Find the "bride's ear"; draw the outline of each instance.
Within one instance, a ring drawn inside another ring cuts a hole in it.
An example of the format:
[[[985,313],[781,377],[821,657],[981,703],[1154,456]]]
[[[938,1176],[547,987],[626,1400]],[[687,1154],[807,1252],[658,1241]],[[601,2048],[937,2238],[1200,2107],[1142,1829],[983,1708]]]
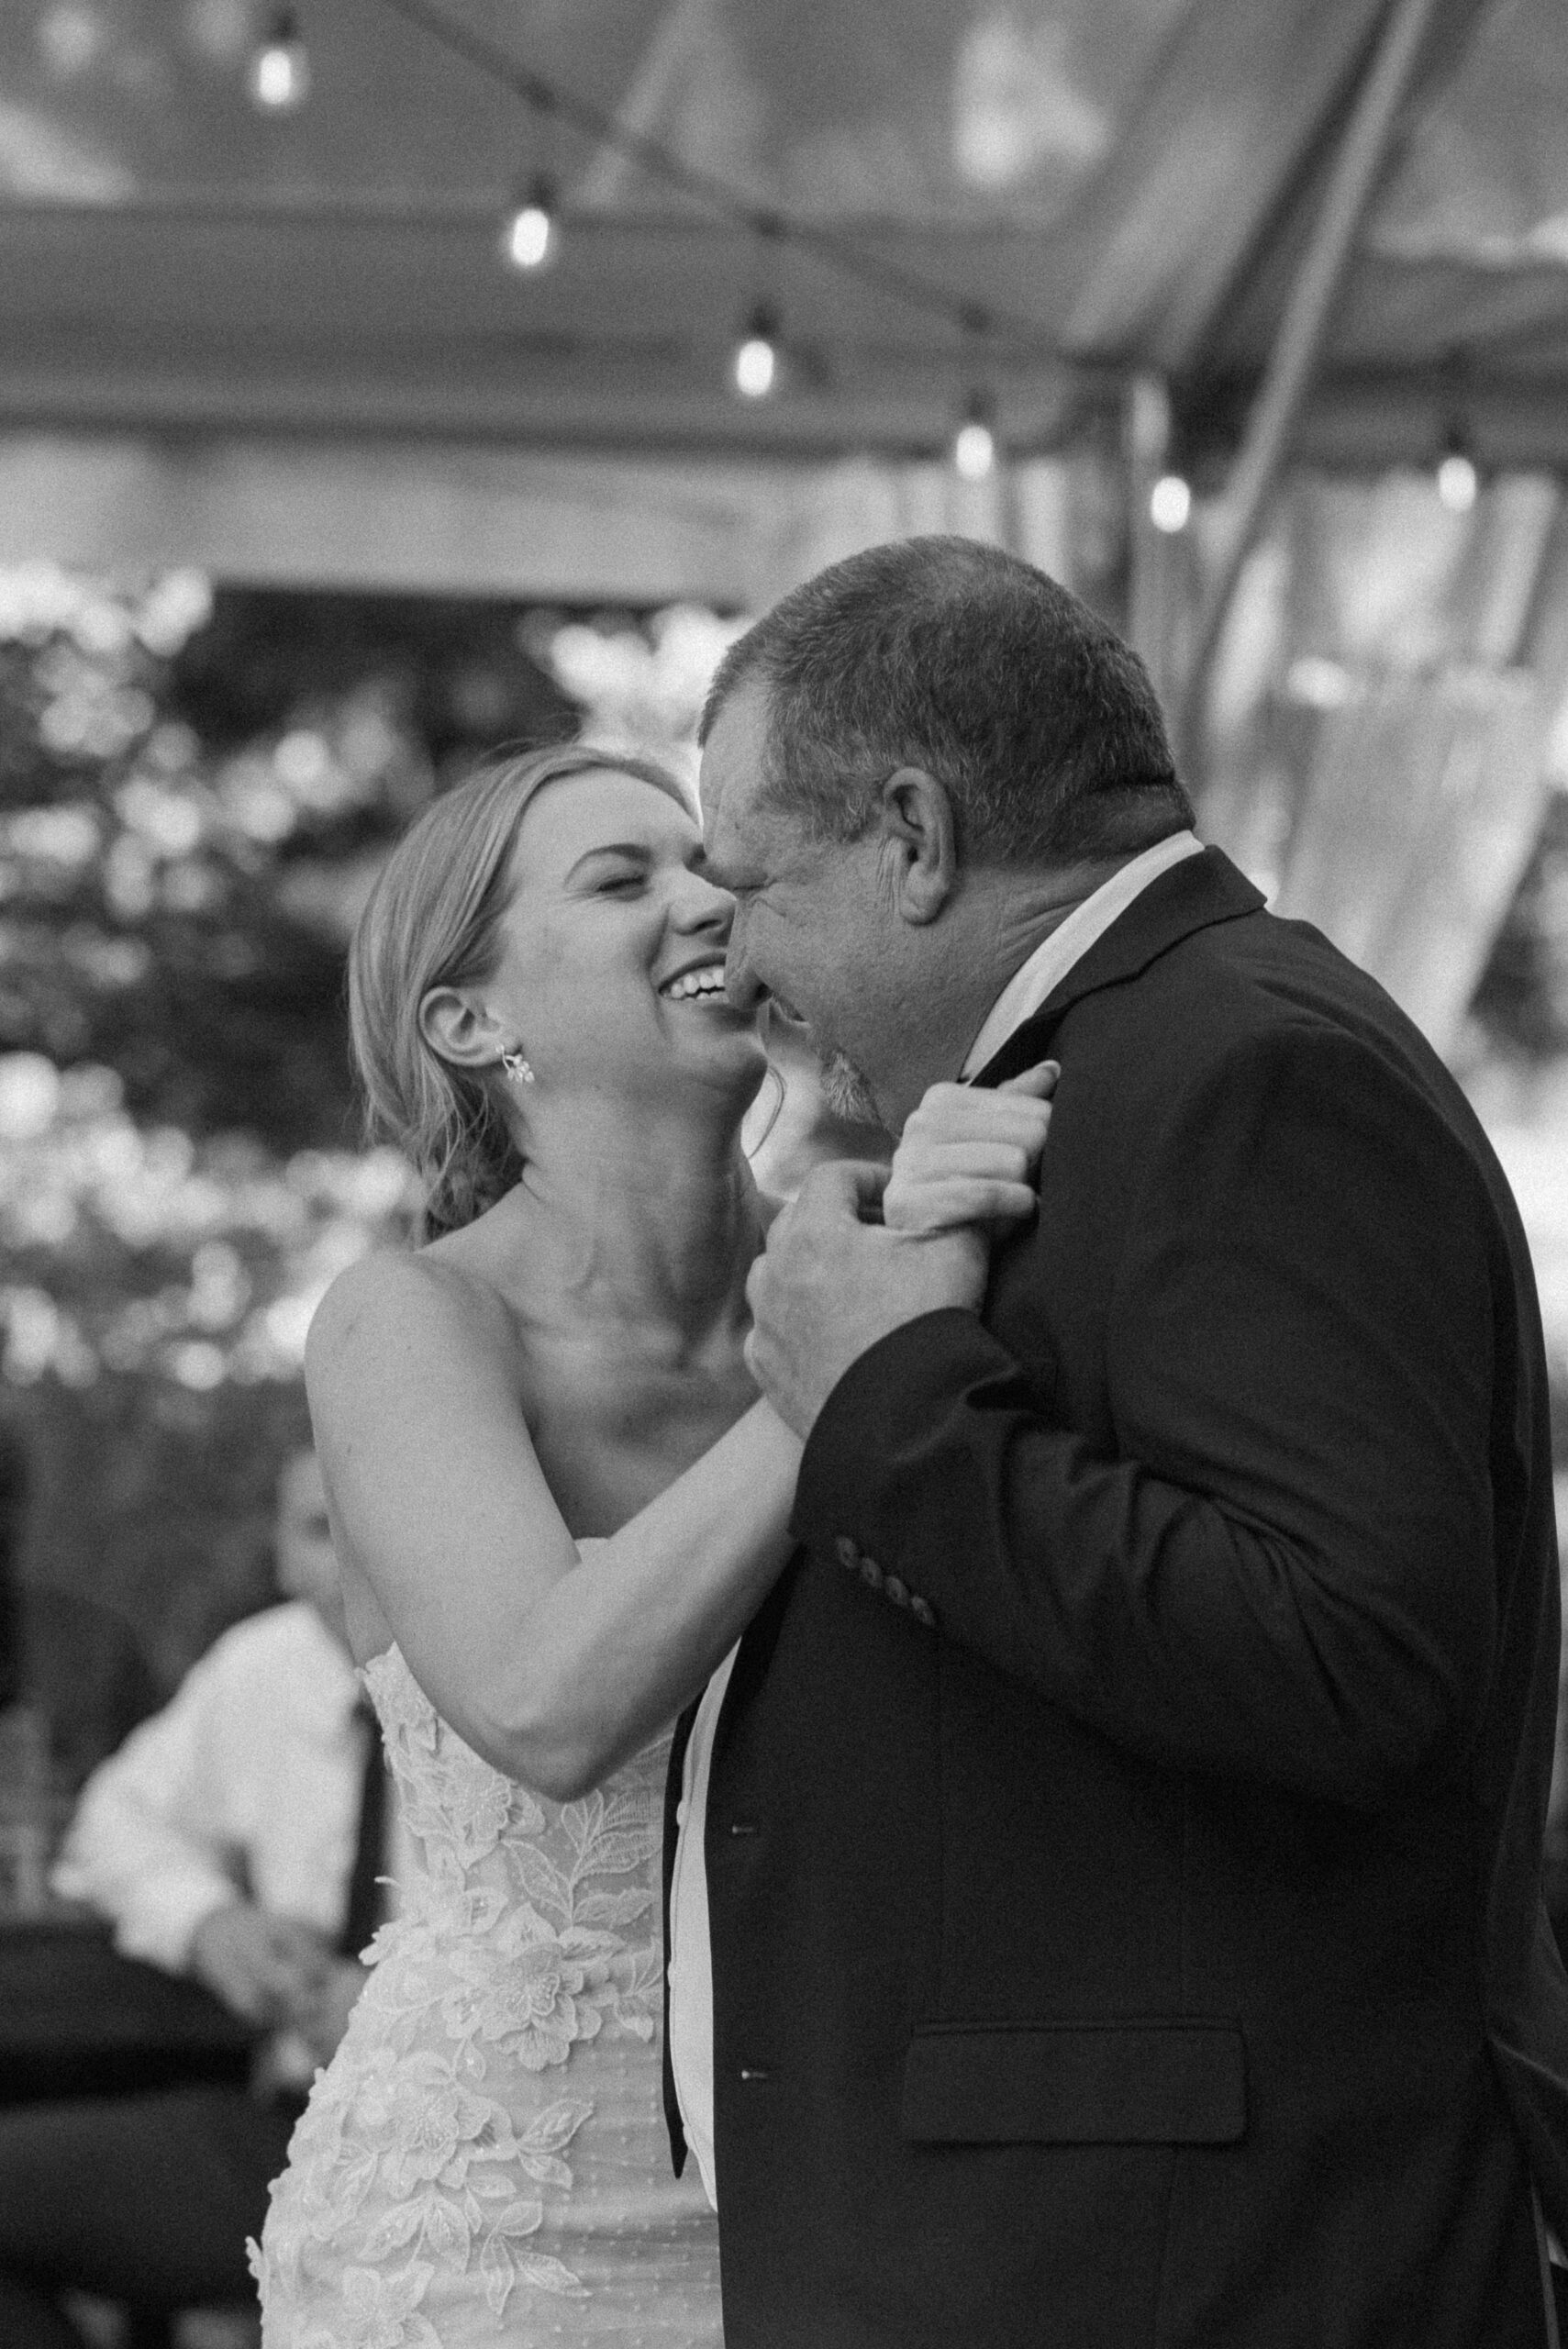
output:
[[[432,988],[419,1003],[418,1024],[425,1041],[441,1061],[473,1070],[498,1063],[504,1045],[498,1025],[483,1004],[467,990],[449,985]]]

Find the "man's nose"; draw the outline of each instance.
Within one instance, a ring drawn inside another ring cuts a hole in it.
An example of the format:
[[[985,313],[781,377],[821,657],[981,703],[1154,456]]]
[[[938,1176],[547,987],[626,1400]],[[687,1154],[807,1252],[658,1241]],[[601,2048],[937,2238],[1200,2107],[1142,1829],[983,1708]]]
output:
[[[746,954],[742,922],[738,910],[730,929],[726,957],[725,986],[728,998],[737,1008],[751,1011],[769,992],[751,968]]]

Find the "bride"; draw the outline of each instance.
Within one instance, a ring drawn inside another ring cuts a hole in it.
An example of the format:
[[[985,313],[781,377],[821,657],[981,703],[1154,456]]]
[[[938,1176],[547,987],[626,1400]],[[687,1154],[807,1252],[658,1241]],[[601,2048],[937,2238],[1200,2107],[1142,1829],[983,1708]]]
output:
[[[358,926],[350,980],[355,1052],[377,1127],[408,1152],[427,1182],[427,1244],[356,1264],[331,1289],[312,1327],[306,1376],[353,1641],[421,1865],[398,1919],[377,1936],[369,1984],[297,2129],[257,2252],[266,2349],[446,2349],[464,2343],[605,2343],[694,2349],[721,2342],[717,2227],[694,2168],[673,2179],[661,2100],[661,1819],[671,1721],[732,1647],[783,1564],[800,1443],[758,1396],[745,1365],[745,1284],[767,1220],[738,1136],[766,1065],[755,1026],[721,991],[731,900],[701,876],[699,828],[677,783],[650,761],[576,745],[510,763],[439,799],[394,852]],[[1021,1206],[1017,1184],[959,1184],[965,1115],[987,1130],[996,1096],[968,1096],[937,1152],[904,1152],[888,1217],[913,1230]]]

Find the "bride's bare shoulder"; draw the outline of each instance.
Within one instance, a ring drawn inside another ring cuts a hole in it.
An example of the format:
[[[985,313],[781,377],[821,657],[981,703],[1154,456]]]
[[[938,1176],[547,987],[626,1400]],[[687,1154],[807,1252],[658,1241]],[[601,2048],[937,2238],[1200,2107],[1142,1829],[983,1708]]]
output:
[[[307,1386],[329,1379],[353,1357],[417,1346],[421,1352],[448,1343],[506,1346],[511,1335],[510,1319],[499,1293],[462,1256],[438,1245],[417,1251],[393,1249],[373,1251],[339,1274],[326,1292],[312,1320],[306,1344],[306,1367]]]

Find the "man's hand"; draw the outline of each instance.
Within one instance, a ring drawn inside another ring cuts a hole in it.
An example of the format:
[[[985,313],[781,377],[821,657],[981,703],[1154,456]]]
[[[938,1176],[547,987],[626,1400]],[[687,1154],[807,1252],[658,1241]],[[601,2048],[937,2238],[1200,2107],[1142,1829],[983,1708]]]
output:
[[[844,1371],[877,1340],[911,1319],[949,1306],[977,1309],[984,1294],[988,1258],[987,1238],[973,1226],[906,1235],[861,1219],[879,1206],[888,1177],[887,1169],[832,1162],[816,1169],[771,1227],[766,1252],[753,1266],[746,1289],[755,1324],[747,1346],[748,1365],[775,1409],[803,1439]]]
[[[345,2031],[351,2012],[368,1979],[368,1970],[356,1960],[334,1956],[315,1998],[306,2009],[294,2014],[290,2021],[306,2043],[317,2063],[324,2065],[332,2059]]]
[[[241,2020],[263,2026],[288,2025],[311,2013],[320,1998],[334,1957],[329,1943],[318,1929],[298,1919],[273,1915],[248,1901],[239,1900],[210,1914],[197,1929],[191,1946],[189,1971]]]

